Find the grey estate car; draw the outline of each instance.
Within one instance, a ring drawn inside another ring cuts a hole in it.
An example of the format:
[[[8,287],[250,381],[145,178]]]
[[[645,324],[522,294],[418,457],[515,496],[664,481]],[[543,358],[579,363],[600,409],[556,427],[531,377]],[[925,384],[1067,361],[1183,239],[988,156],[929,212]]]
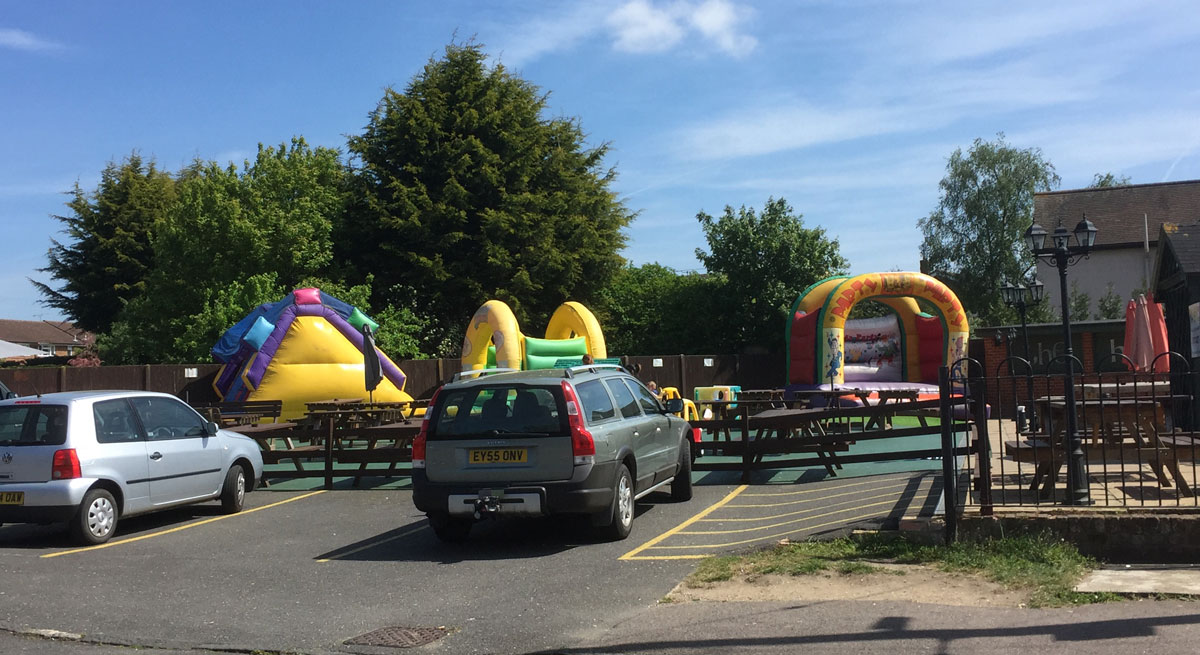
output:
[[[112,537],[120,518],[185,504],[219,499],[226,513],[241,511],[245,495],[262,475],[262,458],[258,444],[248,437],[220,429],[173,395],[134,391],[92,391],[45,394],[0,401],[0,522],[39,523],[67,522],[73,539],[85,545],[101,544]]]
[[[436,391],[413,447],[413,500],[417,508],[426,513],[437,536],[445,541],[464,541],[475,521],[493,517],[530,517],[557,514],[587,515],[603,536],[623,540],[631,531],[635,500],[656,490],[669,490],[673,499],[684,502],[692,497],[690,425],[671,413],[681,411],[682,401],[674,399],[664,407],[644,385],[617,365],[591,365],[562,369],[470,372]]]

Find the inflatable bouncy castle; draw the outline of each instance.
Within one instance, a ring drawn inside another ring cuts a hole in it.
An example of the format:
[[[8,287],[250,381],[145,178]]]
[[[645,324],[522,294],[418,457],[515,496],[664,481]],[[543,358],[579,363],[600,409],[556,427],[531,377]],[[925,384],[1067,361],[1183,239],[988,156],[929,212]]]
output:
[[[938,367],[952,363],[965,356],[969,329],[966,314],[954,293],[940,281],[925,274],[909,272],[887,272],[827,278],[809,287],[794,303],[787,326],[788,385],[801,388],[827,384],[874,388],[928,387],[937,383]],[[852,308],[862,300],[874,300],[886,306],[891,312],[885,317],[848,320]],[[925,299],[936,311],[932,314],[923,312],[914,298]]]
[[[507,304],[498,300],[489,300],[475,312],[469,323],[464,340],[461,359],[463,370],[479,370],[487,368],[506,368],[524,370],[552,368],[561,359],[579,359],[586,353],[598,361],[607,357],[605,342],[600,326],[592,312],[578,302],[567,302],[560,305],[551,317],[543,339],[527,336],[521,332],[515,316]]]
[[[223,365],[214,382],[215,389],[223,401],[281,400],[283,420],[305,415],[305,403],[330,398],[366,398],[362,326],[370,325],[373,331],[379,326],[358,309],[314,288],[296,290],[278,302],[260,305],[225,333],[211,350],[214,358]],[[405,375],[388,357],[376,348],[384,378],[371,396],[374,401],[405,402],[413,399],[404,391]]]

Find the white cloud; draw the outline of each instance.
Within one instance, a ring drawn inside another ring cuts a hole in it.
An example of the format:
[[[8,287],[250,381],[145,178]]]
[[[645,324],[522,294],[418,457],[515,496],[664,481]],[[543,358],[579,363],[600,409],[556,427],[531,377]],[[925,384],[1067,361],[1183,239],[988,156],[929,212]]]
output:
[[[619,51],[635,53],[648,53],[665,51],[673,47],[681,41],[685,33],[677,11],[655,7],[645,0],[633,0],[617,8],[609,17],[607,22],[614,34],[615,40],[613,47]]]
[[[1200,141],[1200,112],[1192,110],[1167,110],[1163,111],[1147,111],[1100,120],[1080,121],[1065,117],[1044,127],[1010,134],[1012,143],[1038,145],[1063,177],[1089,177],[1096,172],[1127,169],[1142,165],[1162,163],[1164,172],[1173,169],[1180,160],[1195,155],[1195,150]],[[1137,181],[1153,183],[1158,179]]]
[[[722,50],[731,55],[738,57],[746,55],[757,46],[757,38],[737,32],[739,25],[748,14],[747,10],[735,6],[725,0],[707,0],[692,11],[690,22],[697,30],[710,39]]]
[[[609,40],[615,51],[633,54],[660,53],[683,47],[691,47],[698,51],[715,51],[737,58],[747,55],[757,47],[758,39],[744,32],[744,25],[755,13],[750,8],[725,0],[704,0],[700,2],[685,0],[629,0],[618,2],[600,0],[596,2],[567,4],[561,9],[551,7],[537,13],[536,17],[516,25],[494,25],[497,35],[489,39],[498,45],[499,60],[507,66],[518,67],[551,53],[568,51],[591,39]]]
[[[582,2],[558,13],[540,12],[536,18],[528,22],[514,27],[508,26],[498,29],[502,34],[499,38],[499,59],[508,67],[518,67],[549,53],[568,50],[602,30],[608,13],[608,7]]]
[[[31,33],[22,30],[11,28],[0,28],[0,47],[5,47],[13,49],[32,52],[54,50],[62,48],[62,44],[41,38]]]
[[[766,154],[894,132],[904,126],[904,118],[893,110],[881,107],[819,107],[801,102],[777,103],[777,108],[764,110],[754,109],[733,114],[717,120],[685,128],[680,141],[683,159],[722,159]]]

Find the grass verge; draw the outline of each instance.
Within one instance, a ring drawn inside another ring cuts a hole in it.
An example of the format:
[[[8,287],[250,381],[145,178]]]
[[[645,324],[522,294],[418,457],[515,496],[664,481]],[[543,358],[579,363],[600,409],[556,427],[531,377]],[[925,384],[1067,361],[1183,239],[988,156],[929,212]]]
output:
[[[1118,594],[1074,592],[1073,588],[1083,575],[1094,568],[1097,562],[1080,554],[1073,545],[1047,536],[1019,536],[989,541],[969,543],[960,542],[947,546],[920,545],[901,538],[870,534],[825,541],[814,541],[784,544],[744,555],[714,557],[704,560],[685,582],[690,586],[704,586],[739,576],[749,579],[768,574],[791,575],[809,575],[828,571],[844,575],[859,575],[881,571],[870,562],[885,562],[926,565],[943,571],[975,574],[1009,588],[1028,591],[1030,607],[1047,607],[1104,602],[1121,599]]]

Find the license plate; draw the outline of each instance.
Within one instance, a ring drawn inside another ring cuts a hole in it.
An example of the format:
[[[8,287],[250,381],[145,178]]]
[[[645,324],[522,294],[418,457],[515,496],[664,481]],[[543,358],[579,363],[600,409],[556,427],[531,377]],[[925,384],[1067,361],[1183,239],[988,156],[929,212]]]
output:
[[[0,505],[23,505],[24,496],[24,492],[0,492]]]
[[[470,449],[468,463],[471,464],[492,464],[527,463],[527,449],[523,448],[506,448],[502,449]]]

